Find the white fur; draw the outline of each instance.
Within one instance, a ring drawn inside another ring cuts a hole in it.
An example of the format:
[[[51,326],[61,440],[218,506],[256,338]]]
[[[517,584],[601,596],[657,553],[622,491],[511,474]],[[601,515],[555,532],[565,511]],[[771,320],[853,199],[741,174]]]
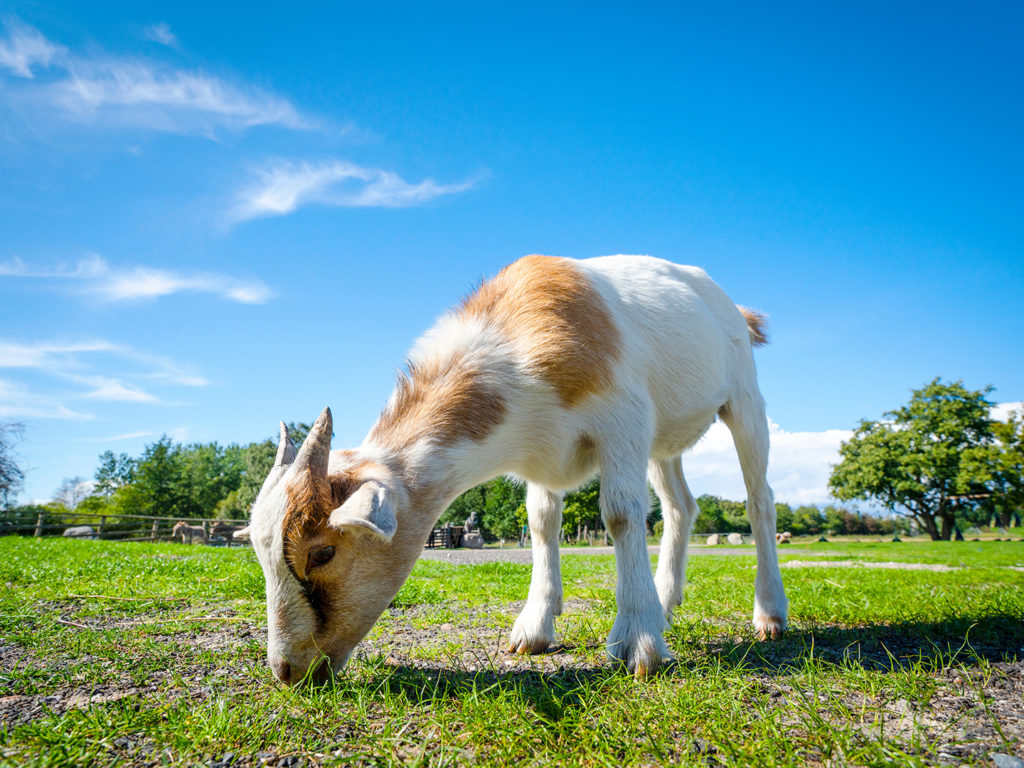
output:
[[[563,607],[558,548],[562,493],[601,471],[601,511],[615,542],[618,576],[616,595],[618,611],[608,642],[608,654],[641,675],[658,667],[669,654],[663,636],[667,618],[682,599],[688,535],[697,509],[683,476],[680,454],[694,444],[719,414],[733,432],[748,492],[748,510],[758,555],[753,622],[760,635],[777,635],[786,627],[787,605],[777,561],[773,496],[766,480],[768,429],[756,377],[747,322],[726,294],[701,270],[643,256],[612,256],[574,262],[604,299],[620,339],[610,388],[567,409],[552,388],[529,371],[529,346],[509,344],[481,321],[448,314],[416,343],[412,357],[417,361],[455,354],[470,356],[504,397],[508,409],[504,421],[481,442],[464,441],[443,445],[427,437],[398,454],[368,439],[355,453],[332,453],[331,471],[341,469],[341,462],[369,459],[387,467],[392,475],[376,478],[378,503],[389,502],[397,517],[395,540],[379,546],[351,571],[353,578],[379,570],[380,558],[391,558],[394,568],[407,573],[440,513],[458,493],[502,473],[514,473],[528,482],[527,506],[533,541],[534,569],[528,600],[511,633],[512,650],[538,653],[554,642],[554,618]],[[290,600],[288,587],[269,583],[289,576],[275,561],[280,558],[280,518],[284,514],[274,470],[253,509],[254,542],[268,580],[268,600]],[[652,576],[645,538],[648,478],[661,499],[666,524],[656,579]],[[289,650],[289,631],[271,629],[271,643],[285,659],[305,656]],[[382,606],[393,596],[373,593],[398,587],[352,584]],[[594,449],[580,450],[584,435]],[[415,478],[414,489],[400,478]]]

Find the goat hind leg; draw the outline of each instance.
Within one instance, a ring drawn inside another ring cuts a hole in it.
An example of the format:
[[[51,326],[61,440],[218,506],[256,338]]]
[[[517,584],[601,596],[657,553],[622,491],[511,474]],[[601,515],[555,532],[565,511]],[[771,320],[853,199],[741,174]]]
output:
[[[787,626],[788,606],[778,563],[776,536],[776,514],[773,495],[766,478],[769,446],[768,428],[762,397],[756,389],[752,392],[733,399],[720,412],[732,434],[739,458],[748,496],[747,511],[756,545],[757,565],[753,619],[754,627],[761,639],[780,638]]]
[[[685,578],[688,538],[698,511],[696,503],[686,484],[682,468],[681,458],[677,456],[668,459],[649,462],[648,477],[661,502],[663,523],[664,527],[655,579],[655,583],[665,618],[670,621],[673,609],[681,604]]]

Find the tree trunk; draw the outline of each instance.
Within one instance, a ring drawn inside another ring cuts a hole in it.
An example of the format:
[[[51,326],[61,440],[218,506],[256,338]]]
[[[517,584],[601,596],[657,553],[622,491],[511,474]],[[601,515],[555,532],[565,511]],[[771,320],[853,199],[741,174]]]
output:
[[[918,521],[934,541],[942,540],[942,537],[936,524],[934,516],[924,514],[920,514],[915,516]],[[948,539],[948,533],[946,537]]]
[[[942,513],[941,520],[942,524],[941,535],[941,540],[946,541],[950,541],[954,523],[953,515],[949,513]]]

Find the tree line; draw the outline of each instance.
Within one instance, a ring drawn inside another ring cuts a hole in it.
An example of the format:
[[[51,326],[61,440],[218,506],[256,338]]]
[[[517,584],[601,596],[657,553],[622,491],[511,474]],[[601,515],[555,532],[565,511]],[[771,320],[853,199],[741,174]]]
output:
[[[833,496],[841,501],[866,500],[890,513],[882,517],[840,507],[776,505],[777,529],[799,535],[841,534],[887,535],[913,526],[937,539],[949,539],[957,528],[994,522],[1006,528],[1018,520],[1024,501],[1024,413],[1011,414],[1006,422],[991,419],[990,389],[971,391],[960,382],[945,383],[937,378],[912,394],[910,402],[875,421],[862,421],[849,441],[844,442],[828,483]],[[22,425],[0,423],[0,507],[9,521],[20,514],[32,520],[38,512],[165,516],[186,519],[244,519],[274,461],[276,442],[272,438],[244,445],[178,444],[166,436],[146,446],[139,457],[103,452],[92,483],[76,477],[65,480],[48,507],[10,507],[24,477],[11,449]],[[440,521],[461,524],[475,512],[477,523],[488,539],[517,539],[527,524],[524,486],[503,476],[464,492],[444,512]],[[600,480],[597,476],[564,498],[563,537],[570,540],[601,530]],[[707,495],[697,498],[699,510],[693,529],[696,533],[750,532],[744,503]],[[660,504],[652,491],[648,523],[651,530],[659,533]],[[306,424],[289,424],[292,440],[300,444],[310,427]]]

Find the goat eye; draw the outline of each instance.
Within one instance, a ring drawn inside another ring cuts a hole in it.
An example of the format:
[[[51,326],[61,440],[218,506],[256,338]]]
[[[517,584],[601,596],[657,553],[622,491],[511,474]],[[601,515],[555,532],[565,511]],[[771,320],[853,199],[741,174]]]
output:
[[[320,566],[325,564],[333,558],[335,551],[335,547],[329,545],[312,549],[309,553],[309,561],[312,566]]]

